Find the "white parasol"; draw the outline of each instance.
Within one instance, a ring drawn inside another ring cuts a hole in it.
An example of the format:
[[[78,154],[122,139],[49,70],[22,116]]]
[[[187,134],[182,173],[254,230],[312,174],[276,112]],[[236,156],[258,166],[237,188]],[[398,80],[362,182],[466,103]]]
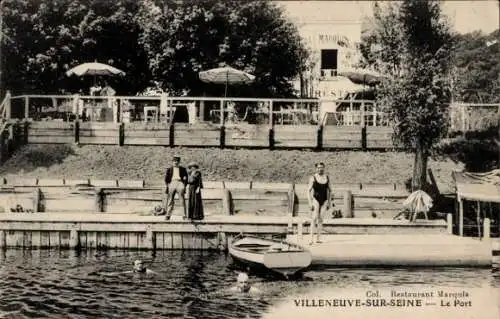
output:
[[[227,95],[227,90],[228,84],[249,84],[253,82],[255,78],[255,76],[246,72],[227,66],[225,67],[216,68],[203,71],[199,72],[199,76],[200,80],[206,83],[225,84],[225,98]]]
[[[96,76],[100,75],[115,76],[121,76],[125,75],[125,72],[119,69],[109,65],[97,62],[90,62],[88,63],[84,63],[72,68],[66,72],[67,76],[75,75],[79,76],[90,75]]]
[[[417,213],[423,213],[427,214],[433,205],[433,201],[431,197],[425,192],[421,190],[417,190],[409,195],[405,201],[403,202],[403,206],[408,209],[412,212],[415,218]]]

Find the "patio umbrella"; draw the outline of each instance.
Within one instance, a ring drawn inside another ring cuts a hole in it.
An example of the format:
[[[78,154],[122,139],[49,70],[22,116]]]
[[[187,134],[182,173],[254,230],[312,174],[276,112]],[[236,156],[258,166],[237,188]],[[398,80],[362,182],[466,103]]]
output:
[[[357,84],[374,86],[373,85],[379,84],[383,76],[376,72],[370,70],[362,69],[346,69],[346,70],[339,72],[338,75],[344,76],[348,78],[353,82]]]
[[[425,192],[421,190],[417,190],[409,195],[405,201],[403,202],[403,206],[411,211],[416,218],[416,214],[421,213],[427,214],[433,205],[433,201],[431,197]]]
[[[97,76],[99,75],[114,76],[118,75],[121,76],[125,75],[125,72],[109,65],[97,62],[90,62],[88,63],[84,63],[72,68],[66,72],[67,76],[75,75],[79,76],[90,75]]]
[[[199,76],[200,80],[206,83],[225,84],[225,92],[224,97],[228,96],[227,95],[227,88],[229,84],[249,84],[253,82],[255,78],[255,76],[246,72],[233,68],[229,66],[217,68],[199,72]]]

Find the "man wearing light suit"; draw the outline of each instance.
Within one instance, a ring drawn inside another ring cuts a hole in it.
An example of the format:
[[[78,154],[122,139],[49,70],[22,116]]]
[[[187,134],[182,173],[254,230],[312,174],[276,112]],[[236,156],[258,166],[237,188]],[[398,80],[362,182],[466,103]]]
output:
[[[166,220],[170,220],[174,206],[175,194],[177,193],[179,195],[179,199],[183,207],[184,219],[187,218],[185,199],[184,195],[188,178],[187,169],[179,165],[180,161],[180,157],[174,155],[173,161],[173,165],[167,169],[165,174],[166,192]]]

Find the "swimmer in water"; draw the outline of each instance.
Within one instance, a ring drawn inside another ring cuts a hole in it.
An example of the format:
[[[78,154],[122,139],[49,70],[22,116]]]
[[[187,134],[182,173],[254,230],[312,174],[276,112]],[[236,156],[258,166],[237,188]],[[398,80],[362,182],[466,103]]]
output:
[[[251,285],[249,281],[249,276],[245,273],[240,273],[237,278],[237,285],[231,288],[230,290],[231,292],[244,293],[250,293],[250,294],[254,293],[258,293],[261,291],[257,288],[252,286]]]
[[[101,275],[113,276],[123,274],[156,274],[156,272],[152,270],[147,268],[144,264],[142,260],[135,260],[134,262],[133,269],[130,271],[117,272],[109,273],[101,273]]]
[[[133,271],[131,272],[136,273],[143,273],[150,274],[154,274],[157,273],[147,268],[144,264],[142,260],[135,260],[134,262]]]

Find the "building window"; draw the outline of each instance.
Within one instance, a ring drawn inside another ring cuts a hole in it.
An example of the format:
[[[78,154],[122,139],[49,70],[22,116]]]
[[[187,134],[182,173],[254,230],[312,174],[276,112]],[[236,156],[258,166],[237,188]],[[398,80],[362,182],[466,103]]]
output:
[[[321,69],[334,70],[336,70],[338,65],[338,50],[336,49],[325,49],[321,50]]]

